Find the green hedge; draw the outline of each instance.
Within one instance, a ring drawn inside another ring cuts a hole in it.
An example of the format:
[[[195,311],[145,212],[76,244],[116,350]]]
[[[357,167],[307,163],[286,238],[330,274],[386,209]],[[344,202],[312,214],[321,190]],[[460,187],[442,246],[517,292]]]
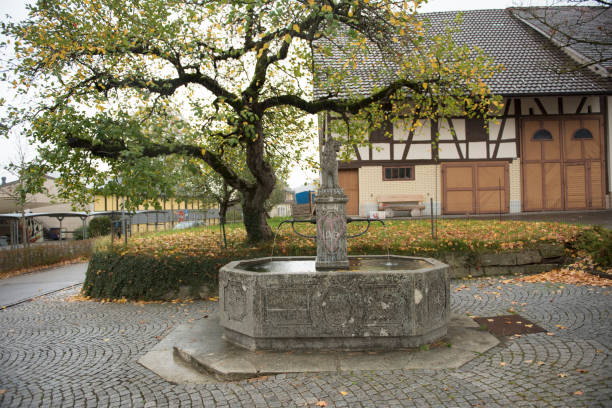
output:
[[[96,252],[91,258],[83,288],[83,294],[96,298],[121,298],[151,300],[156,299],[163,299],[169,292],[178,290],[182,286],[189,286],[195,288],[203,286],[216,287],[219,268],[230,260],[225,258],[191,257],[179,257],[169,256],[156,258],[146,255],[121,254],[117,251]]]
[[[91,259],[84,286],[84,295],[96,298],[155,300],[163,299],[183,286],[190,286],[195,294],[201,286],[217,289],[218,271],[226,263],[235,260],[271,256],[272,242],[253,247],[246,244],[244,231],[239,228],[228,229],[227,239],[229,248],[221,248],[220,237],[208,228],[161,232],[132,238],[127,247],[119,246],[111,247],[108,238]],[[365,235],[349,241],[349,255],[387,254],[387,241],[392,254],[430,257],[444,259],[453,255],[460,255],[464,261],[475,267],[481,253],[513,251],[553,244],[574,247],[578,236],[584,236],[586,230],[595,232],[583,246],[590,247],[603,241],[598,240],[601,232],[592,228],[553,223],[534,223],[487,221],[445,221],[439,228],[439,239],[431,239],[428,223],[419,221],[399,222],[388,222],[386,228],[373,228]],[[314,241],[301,238],[286,230],[276,238],[274,256],[313,256],[317,253]],[[314,226],[304,226],[303,233],[314,234]],[[358,226],[350,225],[349,234],[359,231]]]
[[[233,260],[257,257],[270,256],[269,248],[266,246],[255,248],[218,249],[214,256],[204,252],[200,254],[180,254],[167,252],[166,254],[136,253],[129,253],[122,247],[108,248],[96,253],[91,257],[83,288],[83,294],[94,298],[111,299],[118,299],[123,298],[130,299],[153,300],[166,299],[169,293],[177,292],[181,286],[189,286],[192,290],[191,295],[196,296],[199,288],[205,286],[215,291],[218,284],[218,272],[221,267]]]
[[[581,250],[591,255],[595,263],[604,269],[612,268],[612,231],[597,226],[590,229],[586,229],[580,233],[573,245],[575,249]]]

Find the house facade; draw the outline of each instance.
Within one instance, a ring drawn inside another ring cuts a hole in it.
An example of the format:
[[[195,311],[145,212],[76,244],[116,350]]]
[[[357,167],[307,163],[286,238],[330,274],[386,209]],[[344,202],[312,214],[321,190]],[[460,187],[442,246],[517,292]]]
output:
[[[602,209],[612,207],[611,187],[612,125],[612,62],[595,63],[583,68],[577,67],[577,61],[583,64],[589,57],[553,42],[543,28],[532,22],[517,9],[468,11],[463,13],[463,24],[456,36],[456,42],[478,47],[505,67],[505,71],[494,76],[488,83],[493,93],[504,96],[500,117],[485,125],[482,120],[457,117],[426,122],[412,131],[412,123],[400,120],[382,127],[393,137],[384,136],[384,132],[373,132],[370,137],[371,147],[354,147],[350,162],[339,162],[339,181],[349,198],[347,213],[364,216],[377,209],[382,197],[405,195],[422,202],[426,214],[432,211],[438,214],[473,214]],[[434,27],[443,26],[454,19],[456,12],[426,14]],[[327,134],[333,115],[320,116],[320,138]],[[612,26],[612,13],[608,10],[601,17]],[[563,13],[575,14],[575,8],[558,8]]]

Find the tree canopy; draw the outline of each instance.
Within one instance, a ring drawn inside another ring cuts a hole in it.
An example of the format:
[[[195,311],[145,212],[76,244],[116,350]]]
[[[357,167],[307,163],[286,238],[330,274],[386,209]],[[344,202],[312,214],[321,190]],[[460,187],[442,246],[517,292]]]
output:
[[[498,69],[480,51],[454,45],[451,33],[430,33],[425,22],[416,13],[420,1],[364,0],[40,0],[29,9],[29,19],[19,23],[3,22],[2,29],[18,58],[13,68],[15,88],[36,98],[33,106],[7,108],[8,127],[28,120],[32,138],[43,145],[43,156],[67,175],[66,188],[100,182],[100,162],[104,162],[111,172],[141,172],[153,189],[164,180],[163,167],[150,162],[177,155],[206,164],[221,176],[228,186],[241,192],[245,226],[250,241],[266,240],[273,236],[266,222],[264,203],[275,187],[274,162],[297,162],[312,139],[308,114],[332,112],[358,124],[376,128],[384,118],[406,116],[424,118],[450,115],[487,116],[500,102],[491,95],[484,81]],[[354,74],[362,60],[373,53],[382,56],[381,74],[389,78],[386,84],[363,93],[348,92],[350,84],[363,79]],[[340,47],[344,64],[318,66],[313,55],[331,55]],[[240,171],[227,153],[238,149],[247,171]],[[347,144],[364,143],[364,133],[348,131]],[[313,83],[329,92],[314,95]],[[340,45],[336,40],[343,36],[351,39]]]

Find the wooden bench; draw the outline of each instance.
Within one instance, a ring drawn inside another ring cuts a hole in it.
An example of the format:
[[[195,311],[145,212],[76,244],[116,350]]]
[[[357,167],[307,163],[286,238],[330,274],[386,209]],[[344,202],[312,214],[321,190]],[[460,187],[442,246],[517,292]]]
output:
[[[397,211],[399,216],[403,212],[407,212],[411,216],[420,216],[422,211],[426,207],[422,204],[425,200],[425,197],[420,194],[391,194],[387,195],[381,195],[377,197],[378,209],[386,212],[386,217],[393,217]]]

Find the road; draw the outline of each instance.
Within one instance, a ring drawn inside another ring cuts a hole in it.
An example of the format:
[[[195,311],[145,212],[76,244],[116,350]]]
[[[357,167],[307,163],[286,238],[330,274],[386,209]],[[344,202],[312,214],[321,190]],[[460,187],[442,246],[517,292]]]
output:
[[[88,263],[77,263],[43,270],[21,275],[7,278],[0,280],[0,307],[2,308],[17,304],[35,297],[62,289],[73,285],[82,283],[84,281]]]

